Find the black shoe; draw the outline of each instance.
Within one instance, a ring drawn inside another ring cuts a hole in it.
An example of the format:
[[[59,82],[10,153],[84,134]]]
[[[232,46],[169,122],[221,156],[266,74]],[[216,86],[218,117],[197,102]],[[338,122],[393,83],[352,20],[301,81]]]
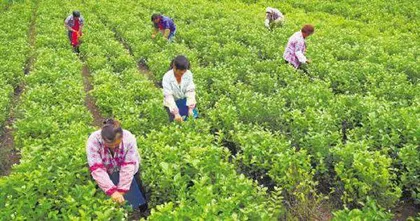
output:
[[[148,204],[146,203],[144,204],[139,206],[139,208],[140,212],[144,213],[145,212],[148,210]]]

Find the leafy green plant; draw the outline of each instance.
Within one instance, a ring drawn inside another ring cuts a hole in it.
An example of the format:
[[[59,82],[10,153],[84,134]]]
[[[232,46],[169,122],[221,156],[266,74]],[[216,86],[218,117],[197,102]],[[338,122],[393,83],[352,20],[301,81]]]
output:
[[[377,204],[384,208],[391,208],[401,195],[401,190],[399,186],[394,183],[395,176],[395,172],[391,167],[392,159],[379,151],[370,150],[366,144],[362,143],[348,143],[345,145],[341,145],[336,147],[331,150],[335,161],[334,168],[338,178],[338,185],[344,188],[342,199],[346,205],[354,206],[365,203],[369,197],[377,202]]]
[[[350,221],[357,220],[376,220],[380,221],[385,220],[392,220],[393,216],[390,212],[385,211],[385,210],[378,206],[374,200],[368,198],[366,203],[363,207],[362,209],[355,209],[351,210],[347,208],[344,209],[339,211],[335,211],[333,220],[352,220]]]

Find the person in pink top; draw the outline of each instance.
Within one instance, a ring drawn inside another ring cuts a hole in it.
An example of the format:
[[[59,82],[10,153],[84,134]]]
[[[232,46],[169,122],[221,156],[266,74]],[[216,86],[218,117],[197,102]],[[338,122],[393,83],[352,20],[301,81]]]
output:
[[[135,209],[139,209],[144,212],[147,208],[147,204],[141,186],[141,182],[138,177],[140,158],[137,146],[136,139],[133,134],[128,131],[121,128],[120,124],[117,120],[107,119],[101,129],[91,134],[88,139],[86,147],[88,164],[91,174],[93,178],[101,189],[116,202],[121,204],[128,203]]]
[[[307,69],[306,65],[310,63],[311,61],[305,56],[306,50],[306,45],[305,40],[306,38],[314,33],[314,27],[311,25],[305,25],[301,30],[293,34],[289,39],[286,48],[284,52],[283,57],[286,63],[293,65],[296,69],[301,69],[306,73],[307,73]]]

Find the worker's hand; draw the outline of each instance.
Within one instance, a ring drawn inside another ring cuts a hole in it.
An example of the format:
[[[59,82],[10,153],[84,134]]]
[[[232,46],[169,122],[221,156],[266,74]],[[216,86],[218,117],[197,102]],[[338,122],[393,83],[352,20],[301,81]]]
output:
[[[155,34],[152,34],[152,39],[153,39],[157,36]]]
[[[114,192],[111,196],[112,200],[117,203],[122,204],[123,204],[125,200],[123,196],[120,192]]]
[[[193,109],[189,109],[188,115],[191,117],[195,116],[194,115]]]
[[[310,64],[312,62],[309,58],[306,62],[308,64]]]
[[[176,114],[174,120],[178,122],[182,122],[183,120],[181,116],[182,115]]]

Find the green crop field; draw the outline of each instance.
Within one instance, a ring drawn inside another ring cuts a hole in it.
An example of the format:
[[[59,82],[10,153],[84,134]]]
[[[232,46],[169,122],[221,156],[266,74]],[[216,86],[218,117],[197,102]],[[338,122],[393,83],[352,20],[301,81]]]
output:
[[[0,2],[0,38],[0,136],[0,220],[133,220],[132,209],[116,204],[97,187],[87,165],[85,146],[89,134],[98,129],[98,118],[114,117],[121,121],[123,127],[136,135],[141,161],[140,173],[149,199],[150,215],[134,219],[162,220],[420,220],[420,3],[410,0],[333,1],[327,0],[286,0],[282,1],[248,0],[125,0],[81,0],[67,1],[51,0],[13,1]],[[159,84],[172,59],[181,53],[190,60],[197,90],[197,106],[201,118],[180,123],[169,123]],[[289,37],[305,24],[313,24],[316,32],[307,39],[307,57],[312,60],[307,74],[284,63],[283,53]],[[79,55],[72,51],[63,21],[74,10],[79,10],[86,21]],[[151,14],[159,12],[174,19],[178,31],[173,44],[160,38],[152,39]],[[264,26],[266,6],[278,8],[287,16],[284,26],[268,31]],[[12,162],[10,151],[19,153],[20,162]],[[99,110],[99,116],[92,111],[92,104]]]

